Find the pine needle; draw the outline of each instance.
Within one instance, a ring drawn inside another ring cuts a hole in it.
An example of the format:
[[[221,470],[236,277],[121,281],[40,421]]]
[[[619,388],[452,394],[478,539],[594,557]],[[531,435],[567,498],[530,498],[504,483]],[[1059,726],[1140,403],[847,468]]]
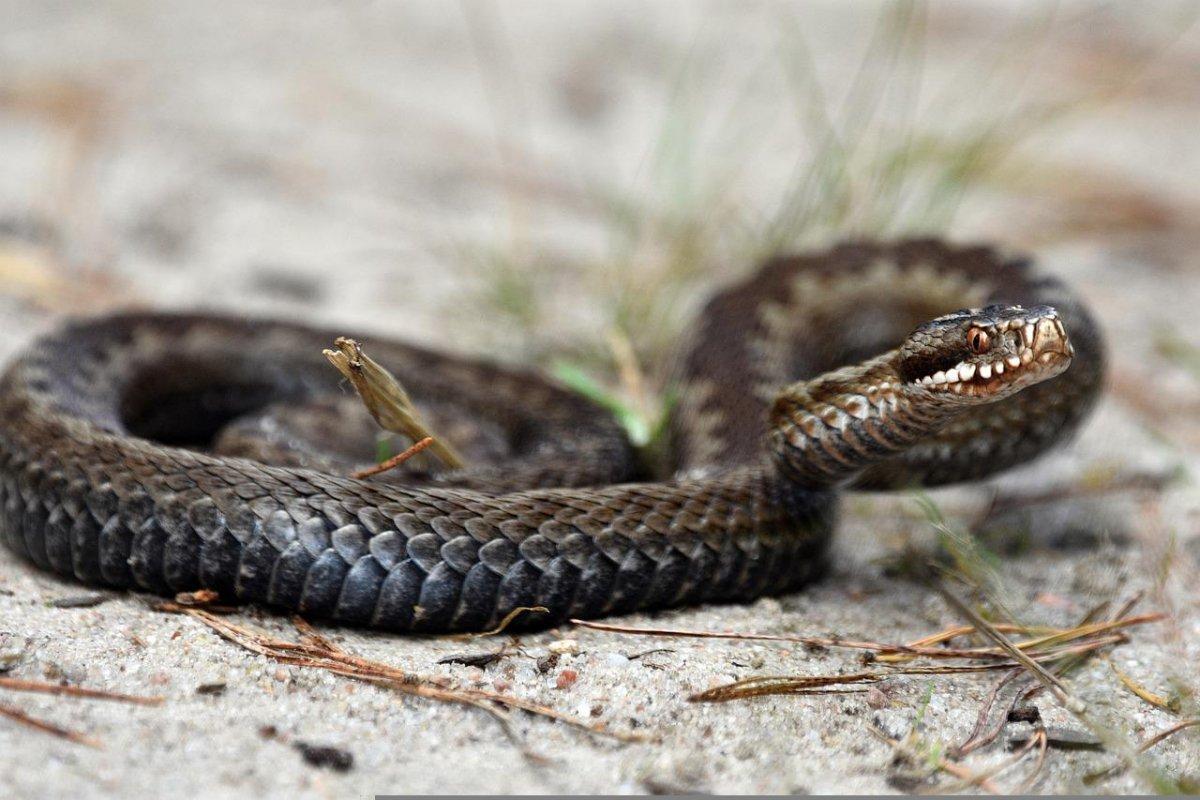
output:
[[[293,619],[300,634],[300,642],[287,641],[241,626],[201,609],[178,609],[183,613],[193,617],[226,639],[246,649],[287,665],[319,669],[348,678],[391,689],[402,694],[477,708],[494,717],[511,733],[504,709],[517,710],[557,721],[590,733],[624,742],[640,742],[649,740],[648,735],[610,730],[602,724],[588,722],[552,708],[529,700],[493,691],[455,687],[448,679],[415,675],[393,666],[350,654],[318,634],[303,620]]]

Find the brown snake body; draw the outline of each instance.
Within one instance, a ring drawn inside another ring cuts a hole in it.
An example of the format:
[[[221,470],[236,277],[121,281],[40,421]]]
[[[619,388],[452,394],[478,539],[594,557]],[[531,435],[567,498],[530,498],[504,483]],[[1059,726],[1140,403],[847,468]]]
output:
[[[316,617],[399,631],[482,630],[521,606],[545,606],[550,613],[526,619],[533,625],[688,603],[742,600],[795,588],[819,574],[833,528],[838,491],[844,487],[885,488],[976,479],[1029,460],[1074,431],[1097,395],[1104,369],[1101,339],[1086,309],[1057,281],[987,250],[912,240],[891,245],[849,244],[818,255],[776,259],[751,278],[718,294],[705,309],[683,360],[672,426],[673,477],[649,483],[618,423],[596,405],[538,376],[402,345],[367,341],[370,354],[393,372],[476,467],[452,475],[408,473],[364,481],[343,477],[371,458],[369,428],[356,422],[338,378],[320,354],[336,334],[295,325],[207,316],[136,314],[72,322],[33,344],[0,381],[0,540],[37,566],[93,583],[165,593],[211,587],[227,600],[262,603]]]

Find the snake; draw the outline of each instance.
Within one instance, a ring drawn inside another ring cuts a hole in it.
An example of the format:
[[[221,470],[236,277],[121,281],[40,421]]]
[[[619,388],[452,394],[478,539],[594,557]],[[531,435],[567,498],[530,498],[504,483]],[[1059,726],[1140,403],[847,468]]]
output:
[[[932,487],[984,478],[1031,461],[1076,431],[1099,395],[1104,373],[1104,343],[1091,311],[1059,278],[1045,274],[1029,259],[987,246],[909,239],[847,242],[828,249],[769,258],[757,271],[711,296],[678,347],[661,465],[643,455],[607,407],[534,370],[368,337],[371,356],[395,374],[436,430],[463,453],[468,466],[450,469],[419,459],[371,478],[349,477],[357,467],[377,461],[377,433],[322,351],[340,333],[294,322],[205,313],[130,311],[67,320],[29,345],[0,378],[0,537],[7,548],[38,567],[86,583],[165,595],[207,589],[229,604],[254,604],[343,624],[399,632],[487,631],[524,608],[516,626],[545,627],[569,620],[704,603],[735,603],[794,591],[828,572],[841,498],[849,492]]]

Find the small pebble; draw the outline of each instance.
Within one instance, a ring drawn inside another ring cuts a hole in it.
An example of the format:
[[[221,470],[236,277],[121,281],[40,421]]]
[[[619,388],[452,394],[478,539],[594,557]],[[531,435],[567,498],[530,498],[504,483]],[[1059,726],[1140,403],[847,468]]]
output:
[[[1011,710],[1007,717],[1007,721],[1012,722],[1019,722],[1036,723],[1041,720],[1040,712],[1037,706],[1031,705],[1017,707]]]
[[[578,640],[568,639],[561,639],[553,642],[547,646],[547,650],[551,653],[557,655],[577,655],[580,651]]]
[[[747,739],[742,739],[734,748],[734,757],[740,760],[748,760],[756,755],[759,751],[755,744]]]
[[[300,752],[304,760],[309,764],[317,767],[329,769],[340,772],[348,772],[353,766],[353,757],[351,753],[335,747],[313,745],[303,742],[295,742],[293,746]]]
[[[75,608],[85,608],[94,607],[112,599],[109,595],[93,593],[86,594],[70,595],[50,600],[47,605],[54,608],[66,609]]]
[[[16,666],[24,657],[28,644],[28,640],[9,633],[0,633],[0,673],[7,672]]]
[[[876,687],[872,687],[867,690],[866,697],[867,705],[871,708],[877,710],[887,707],[890,701],[886,693]]]

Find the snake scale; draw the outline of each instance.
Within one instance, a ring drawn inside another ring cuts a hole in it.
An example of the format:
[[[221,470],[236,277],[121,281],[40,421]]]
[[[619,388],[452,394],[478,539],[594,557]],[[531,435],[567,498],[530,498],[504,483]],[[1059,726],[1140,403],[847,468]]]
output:
[[[524,616],[527,626],[683,604],[741,600],[792,590],[819,575],[825,565],[841,490],[931,486],[983,477],[1028,461],[1073,432],[1097,397],[1103,374],[1103,347],[1091,315],[1060,281],[988,248],[911,241],[844,244],[822,253],[774,258],[749,278],[718,293],[704,308],[681,357],[670,427],[670,476],[651,476],[613,417],[594,403],[538,375],[396,343],[366,341],[372,356],[396,374],[418,403],[469,458],[472,468],[445,475],[419,465],[364,481],[345,476],[372,459],[372,433],[321,352],[337,334],[300,325],[212,316],[133,313],[68,322],[31,345],[0,380],[0,537],[8,548],[42,568],[95,584],[167,593],[210,587],[226,601],[258,603],[311,616],[393,631],[487,630],[519,606],[545,606],[548,614]]]

